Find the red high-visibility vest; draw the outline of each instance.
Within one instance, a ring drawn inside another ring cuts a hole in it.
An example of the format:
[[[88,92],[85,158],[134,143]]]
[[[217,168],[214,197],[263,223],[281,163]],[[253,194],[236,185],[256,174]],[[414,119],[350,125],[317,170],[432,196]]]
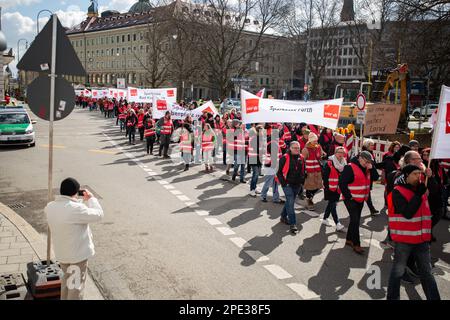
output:
[[[364,173],[358,165],[354,163],[349,164],[352,168],[354,175],[354,180],[348,187],[354,201],[361,202],[361,203],[367,200],[369,196],[370,190],[370,174],[369,169]]]
[[[154,121],[152,119],[148,119],[147,122],[147,124],[151,123],[152,126],[151,127],[144,130],[144,137],[150,137],[156,135],[156,130],[154,125]]]
[[[172,134],[173,129],[173,125],[171,120],[164,120],[164,122],[160,132],[161,134],[170,135]]]
[[[388,206],[389,228],[391,237],[393,241],[397,242],[413,244],[418,244],[431,241],[431,230],[432,226],[431,215],[431,211],[429,207],[428,198],[425,193],[422,197],[422,203],[415,215],[410,219],[405,218],[401,213],[396,212],[393,204],[392,193],[390,193],[388,197]],[[410,201],[414,195],[413,191],[403,186],[396,186],[395,189],[399,191],[404,198],[408,201]]]
[[[138,128],[142,128],[144,125],[143,121],[144,119],[144,114],[139,114],[138,117]]]
[[[292,138],[290,130],[287,126],[284,126],[284,132],[282,138],[286,141],[291,141],[292,139]]]
[[[208,134],[203,133],[202,138],[202,150],[205,151],[211,151],[214,149],[213,136],[214,135]]]
[[[450,167],[450,159],[444,159],[440,161],[440,165],[444,170],[447,173],[449,171]]]
[[[285,153],[283,156],[286,160],[284,165],[282,169],[282,174],[285,180],[286,180],[290,167],[290,155],[289,153]],[[299,159],[302,175],[304,175],[304,168],[303,163],[304,159],[302,154],[299,155]],[[275,180],[277,183],[281,183],[280,182],[277,176],[275,176]]]
[[[183,128],[180,137],[180,141],[179,146],[180,144],[180,150],[184,153],[191,153],[192,151],[192,140],[189,133],[186,129]]]
[[[273,149],[277,148],[278,152],[277,153],[277,159],[279,160],[283,155],[281,149],[278,144],[274,141],[271,141],[268,145],[267,147],[265,159],[265,165],[269,167],[272,165],[272,160],[271,153]],[[269,152],[269,148],[270,146],[270,150]]]
[[[306,169],[307,173],[320,172],[321,172],[320,160],[321,154],[321,147],[317,145],[317,148],[313,148],[307,147],[308,153],[308,157],[306,160]]]
[[[340,174],[333,164],[332,161],[329,161],[327,162],[330,169],[330,173],[328,181],[329,181],[329,190],[333,192],[341,193],[339,187],[338,182],[339,184],[339,178]]]

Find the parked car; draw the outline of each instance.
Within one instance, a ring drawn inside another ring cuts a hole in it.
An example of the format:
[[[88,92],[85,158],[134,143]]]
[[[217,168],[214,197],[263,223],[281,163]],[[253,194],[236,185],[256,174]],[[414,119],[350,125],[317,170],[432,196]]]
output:
[[[228,98],[224,100],[221,105],[221,111],[222,113],[228,111],[233,110],[231,109],[236,109],[236,111],[240,111],[241,109],[241,103],[240,99],[230,98]]]
[[[427,118],[431,116],[436,109],[438,108],[438,104],[429,104],[419,108],[415,108],[412,112],[411,114],[417,119],[423,117]]]
[[[31,120],[28,114],[24,108],[15,107],[13,108],[0,108],[0,145],[27,145],[33,147],[35,146],[35,134],[33,126],[34,121]]]

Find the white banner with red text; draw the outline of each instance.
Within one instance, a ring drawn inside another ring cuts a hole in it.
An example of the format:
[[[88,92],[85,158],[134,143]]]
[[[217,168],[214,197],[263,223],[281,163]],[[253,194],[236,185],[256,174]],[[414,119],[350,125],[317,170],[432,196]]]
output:
[[[450,158],[450,87],[442,86],[441,91],[439,104],[436,118],[436,122],[434,126],[432,142],[431,150],[430,155],[430,159],[445,159]]]
[[[176,103],[177,92],[177,88],[172,88],[150,89],[144,89],[138,88],[128,87],[128,97],[127,102],[146,103],[152,103],[154,97],[159,99],[163,99],[170,103]]]
[[[241,90],[242,119],[245,124],[252,123],[272,123],[276,122],[285,123],[306,123],[321,126],[332,129],[337,129],[339,117],[343,99],[326,100],[313,102],[293,101],[288,100],[268,99],[261,98],[244,90]]]

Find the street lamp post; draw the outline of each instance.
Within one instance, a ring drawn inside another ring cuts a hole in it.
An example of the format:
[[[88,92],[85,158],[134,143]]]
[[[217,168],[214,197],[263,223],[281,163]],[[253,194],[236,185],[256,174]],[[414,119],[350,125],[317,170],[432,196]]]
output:
[[[22,38],[17,41],[17,61],[19,64],[20,58],[20,43],[21,41],[25,41],[25,49],[29,48],[28,47],[28,43],[27,39]],[[21,83],[20,83],[22,79],[19,77],[18,76],[19,92],[21,91]],[[25,87],[26,85],[26,71],[23,73],[25,74],[24,77]],[[20,71],[19,72],[20,74]]]
[[[124,56],[123,62],[125,73],[124,75],[125,79],[125,85],[127,86],[129,85],[127,85],[129,81],[128,80],[126,68],[127,68],[126,63],[127,63],[126,58],[126,54],[122,55]],[[117,58],[118,56],[119,58],[120,54],[118,51],[116,54]]]
[[[39,11],[37,15],[37,34],[39,34],[39,17],[42,12],[47,12],[51,14],[52,16],[53,14],[53,12],[49,10],[45,9],[44,9],[40,11]]]

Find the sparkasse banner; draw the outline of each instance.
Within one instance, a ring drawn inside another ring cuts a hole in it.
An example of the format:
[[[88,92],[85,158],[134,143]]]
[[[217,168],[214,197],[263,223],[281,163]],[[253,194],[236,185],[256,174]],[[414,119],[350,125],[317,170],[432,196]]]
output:
[[[242,119],[244,123],[257,123],[276,122],[299,123],[304,122],[310,124],[321,126],[333,129],[337,128],[343,98],[331,100],[327,100],[312,102],[295,101],[271,99],[264,99],[259,97],[244,90],[241,90]]]

